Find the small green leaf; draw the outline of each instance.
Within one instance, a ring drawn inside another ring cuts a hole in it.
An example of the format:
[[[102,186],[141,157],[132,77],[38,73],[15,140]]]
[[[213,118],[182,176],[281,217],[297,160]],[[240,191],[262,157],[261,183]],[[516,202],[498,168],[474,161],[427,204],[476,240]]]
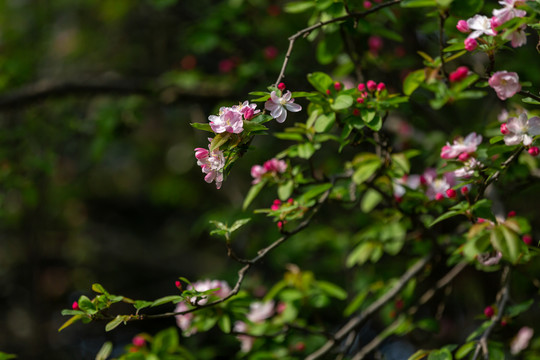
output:
[[[231,321],[230,317],[226,314],[225,314],[219,318],[218,323],[219,328],[225,333],[227,333],[227,334],[231,332]]]
[[[216,134],[213,139],[210,145],[210,151],[214,151],[214,150],[219,148],[222,145],[226,143],[229,139],[231,134],[227,132],[225,133]]]
[[[97,354],[95,358],[97,360],[105,360],[109,357],[112,352],[113,348],[113,346],[112,342],[108,341],[104,343],[101,348]]]
[[[243,210],[247,209],[247,208],[256,197],[263,188],[268,180],[264,179],[263,180],[256,184],[251,187],[243,203]]]
[[[437,5],[436,1],[434,0],[405,0],[401,2],[400,6],[406,8],[427,7],[433,7]]]
[[[336,116],[335,112],[330,114],[324,114],[318,117],[315,123],[314,128],[317,133],[322,133],[326,132],[330,130],[334,124]]]
[[[135,309],[140,310],[147,307],[151,306],[153,302],[149,301],[140,300],[136,300],[133,305],[134,305]]]
[[[316,150],[313,144],[309,142],[301,144],[298,144],[298,157],[305,159],[309,159],[313,155]]]
[[[368,189],[365,193],[362,199],[361,204],[361,209],[364,213],[368,213],[372,211],[380,202],[382,199],[382,195],[378,192],[377,191],[372,189]]]
[[[361,163],[360,163],[353,175],[352,180],[357,184],[361,184],[367,180],[380,168],[382,164],[379,158],[373,158],[369,160]]]
[[[101,284],[97,283],[94,283],[92,286],[92,290],[97,293],[109,295],[109,294],[104,288]]]
[[[353,97],[349,95],[338,95],[331,107],[334,111],[337,111],[349,108],[353,105],[354,101]]]
[[[257,131],[265,131],[269,129],[266,126],[256,123],[249,121],[244,121],[243,124],[243,130],[249,133]]]
[[[404,81],[403,82],[403,93],[408,96],[412,94],[420,85],[420,84],[424,82],[425,78],[425,70],[423,69],[419,69],[408,74]]]
[[[428,227],[431,227],[440,222],[447,219],[458,215],[463,214],[463,211],[451,210],[441,215],[428,225]]]
[[[65,328],[71,325],[77,321],[81,319],[82,319],[83,316],[81,315],[74,315],[63,324],[58,330],[58,332],[59,332]]]
[[[330,282],[324,281],[317,281],[317,286],[324,292],[328,295],[332,297],[336,298],[340,300],[345,300],[347,297],[347,292],[340,287]]]
[[[208,123],[190,123],[191,126],[196,129],[210,132],[214,132],[213,131]]]
[[[447,349],[441,349],[439,350],[435,350],[431,352],[428,356],[427,360],[452,360],[452,356],[451,352]]]
[[[312,1],[295,1],[297,2],[292,2],[286,3],[284,7],[284,11],[288,13],[298,13],[303,12],[313,7],[314,7],[315,3]]]
[[[516,233],[507,228],[503,225],[498,225],[492,230],[490,240],[495,249],[496,249],[502,253],[503,257],[507,259],[514,264],[516,263],[520,256],[520,243],[521,241],[518,237]]]
[[[499,135],[499,136],[492,137],[490,140],[490,144],[493,144],[498,142],[502,140],[503,140],[504,136],[503,135]]]
[[[522,102],[529,104],[538,105],[540,105],[540,101],[538,101],[530,97],[527,97],[522,99]]]
[[[229,233],[230,231],[231,233],[235,231],[244,225],[251,221],[251,218],[244,218],[242,219],[236,220],[233,224],[229,229]]]
[[[320,92],[325,94],[327,89],[328,89],[333,85],[333,81],[331,77],[324,73],[320,72],[316,72],[314,73],[308,74],[307,79],[308,77],[308,81],[312,84],[314,88]]]
[[[182,296],[178,295],[169,295],[171,296],[166,296],[158,299],[152,302],[153,303],[149,306],[153,307],[161,305],[167,303],[172,302],[176,303],[181,301],[185,299]]]
[[[332,188],[332,184],[330,183],[323,183],[325,184],[316,185],[312,187],[298,198],[298,202],[299,201],[304,204],[308,202],[312,199]]]
[[[280,185],[277,190],[278,196],[280,200],[285,201],[291,196],[294,189],[294,181],[290,180],[285,183]]]
[[[477,345],[477,342],[475,341],[471,341],[473,342],[469,342],[461,346],[457,351],[455,357],[458,360],[462,359],[463,358],[469,354]]]
[[[113,320],[106,324],[105,331],[107,332],[112,330],[119,326],[122,322],[126,321],[126,320],[125,316],[117,315]]]

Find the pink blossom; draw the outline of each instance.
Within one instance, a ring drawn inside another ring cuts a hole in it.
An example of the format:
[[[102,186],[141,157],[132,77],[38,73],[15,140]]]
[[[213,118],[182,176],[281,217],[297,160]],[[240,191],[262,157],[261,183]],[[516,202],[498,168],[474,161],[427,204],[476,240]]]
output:
[[[512,355],[516,355],[528,347],[530,341],[533,336],[534,332],[533,328],[527,327],[522,327],[512,341],[510,346]]]
[[[251,175],[254,179],[252,182],[252,184],[256,184],[260,182],[261,180],[262,175],[263,175],[267,172],[265,168],[264,170],[264,167],[260,165],[253,165],[251,169]]]
[[[380,82],[377,86],[377,91],[381,92],[382,91],[387,88],[386,87],[386,86],[384,82]]]
[[[454,174],[451,172],[444,174],[442,178],[429,179],[427,182],[426,196],[431,200],[435,199],[436,200],[441,200],[445,197],[447,190],[454,186],[456,183]]]
[[[137,347],[142,347],[144,346],[146,342],[144,338],[140,335],[136,335],[132,340],[132,344]]]
[[[254,179],[251,184],[256,184],[260,182],[265,174],[270,173],[273,177],[279,173],[284,173],[287,168],[287,163],[283,160],[279,160],[274,158],[267,161],[262,165],[256,165],[252,166],[251,170],[251,174]]]
[[[477,14],[473,17],[467,20],[467,24],[469,29],[473,31],[469,34],[468,38],[472,39],[476,39],[482,35],[495,36],[496,32],[492,29],[491,22],[489,18],[485,16]]]
[[[214,115],[210,115],[208,118],[210,122],[210,126],[215,133],[217,134],[225,132],[234,133],[239,133],[243,131],[243,123],[242,116],[239,112],[235,111],[230,108],[222,107],[219,112],[218,116]]]
[[[498,3],[504,6],[502,9],[494,9],[492,13],[499,21],[502,24],[510,20],[515,17],[523,17],[526,15],[526,11],[517,9],[514,7],[517,5],[523,4],[524,1],[516,0],[502,0]]]
[[[292,95],[290,91],[287,91],[282,97],[278,97],[275,91],[272,91],[271,94],[270,99],[266,101],[265,105],[265,109],[270,111],[270,115],[279,123],[283,123],[286,119],[287,115],[287,110],[293,112],[299,112],[302,108],[299,104],[294,103],[294,99],[290,99]]]
[[[475,39],[471,38],[466,38],[464,42],[465,49],[468,51],[472,51],[476,49],[478,45],[477,41]]]
[[[223,179],[223,170],[225,163],[225,159],[222,151],[216,149],[211,152],[205,149],[201,148],[195,148],[195,155],[197,159],[197,165],[201,167],[202,172],[206,174],[205,178],[204,178],[207,183],[210,183],[215,180],[217,189],[220,189]]]
[[[226,297],[231,291],[230,287],[225,281],[217,280],[207,280],[198,281],[187,286],[187,290],[195,290],[199,292],[204,292],[212,289],[216,289],[212,294],[218,297],[222,298]],[[189,336],[195,334],[198,329],[191,327],[195,314],[193,313],[188,313],[175,316],[178,327],[182,330],[185,336]],[[200,296],[189,299],[189,302],[193,305],[205,305],[208,301],[208,294],[203,296]],[[187,303],[183,301],[177,304],[174,312],[181,312],[189,310]]]
[[[467,162],[465,162],[463,167],[454,171],[454,173],[455,177],[460,178],[469,178],[474,175],[475,170],[480,168],[484,166],[481,162],[474,158],[470,158]]]
[[[477,134],[474,132],[468,135],[463,139],[461,137],[455,140],[451,146],[448,142],[442,149],[440,157],[444,159],[449,159],[458,157],[462,153],[470,154],[475,152],[478,146],[482,141],[482,136]]]
[[[521,86],[519,82],[519,78],[518,74],[514,72],[502,71],[498,71],[491,76],[488,81],[489,85],[494,89],[498,96],[501,100],[505,100],[513,96],[521,90]]]
[[[452,82],[457,82],[462,80],[466,78],[469,72],[469,71],[468,67],[464,66],[460,66],[453,72],[449,74],[449,81]]]
[[[456,26],[457,30],[463,33],[467,33],[470,31],[469,27],[467,23],[467,21],[463,20],[459,20]]]
[[[247,318],[250,323],[260,323],[269,318],[274,314],[275,305],[274,301],[269,301],[267,302],[255,302],[250,305],[250,310],[248,314],[247,313]],[[241,342],[241,351],[245,353],[251,351],[255,338],[252,336],[241,334],[242,335],[237,335],[237,339]],[[236,321],[233,328],[234,332],[246,333],[249,329],[249,325],[242,321]]]
[[[504,137],[504,141],[506,145],[516,145],[522,143],[526,146],[531,145],[533,136],[540,135],[540,117],[533,117],[527,120],[527,116],[524,112],[517,117],[510,118],[508,122],[506,127],[508,132]]]
[[[510,38],[512,47],[516,48],[525,45],[527,42],[527,35],[524,30],[527,29],[525,25],[521,27],[512,32],[511,31]],[[505,38],[508,38],[506,34],[505,33]]]

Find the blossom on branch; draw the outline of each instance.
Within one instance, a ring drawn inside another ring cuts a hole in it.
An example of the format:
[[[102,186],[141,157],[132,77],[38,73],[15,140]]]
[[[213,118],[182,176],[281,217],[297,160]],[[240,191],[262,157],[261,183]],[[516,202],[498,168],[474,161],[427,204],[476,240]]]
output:
[[[502,9],[494,9],[492,13],[498,19],[501,24],[506,22],[516,17],[523,17],[526,15],[526,11],[517,9],[514,7],[517,5],[521,5],[525,2],[521,0],[502,0],[498,3],[504,6]]]
[[[532,117],[528,119],[526,114],[522,113],[517,117],[510,118],[506,126],[506,133],[504,136],[504,141],[506,145],[517,145],[521,143],[526,146],[531,145],[532,141],[532,137],[536,135],[540,135],[540,117]]]
[[[246,317],[249,322],[255,324],[260,323],[274,315],[275,304],[274,301],[269,301],[267,302],[255,302],[250,305],[250,310]],[[251,351],[255,338],[252,336],[241,334],[236,336],[241,344],[241,351],[245,353]],[[244,333],[249,330],[249,324],[245,322],[241,321],[236,321],[233,329],[235,332]]]
[[[494,89],[497,95],[501,100],[505,100],[513,96],[521,90],[521,86],[519,82],[519,78],[518,74],[514,72],[502,71],[498,71],[491,76],[488,81],[489,85]]]
[[[266,173],[272,176],[276,176],[277,174],[284,173],[287,168],[287,164],[285,161],[274,158],[267,161],[262,165],[256,165],[252,166],[251,170],[251,174],[254,179],[251,184],[256,184],[260,182],[262,178]]]
[[[265,109],[270,111],[270,115],[279,123],[283,123],[286,119],[287,115],[287,110],[293,112],[297,112],[301,111],[302,107],[294,102],[294,99],[291,99],[292,93],[288,90],[282,97],[278,97],[275,91],[271,91],[270,99],[266,101],[265,105]]]
[[[477,149],[478,145],[482,142],[482,136],[477,134],[474,132],[468,135],[463,139],[461,137],[455,140],[451,146],[448,142],[441,150],[441,158],[445,159],[449,159],[458,157],[462,154],[469,154],[474,153]]]
[[[473,17],[467,20],[467,24],[469,29],[473,31],[469,34],[468,38],[472,39],[476,39],[482,35],[494,36],[497,34],[492,27],[491,22],[489,18],[485,16],[477,14]]]
[[[225,159],[222,151],[218,149],[211,151],[209,149],[199,148],[195,148],[195,156],[197,160],[197,165],[201,167],[202,172],[207,175],[204,178],[207,183],[210,183],[215,180],[216,186],[219,190],[223,181],[223,169],[225,165]]]

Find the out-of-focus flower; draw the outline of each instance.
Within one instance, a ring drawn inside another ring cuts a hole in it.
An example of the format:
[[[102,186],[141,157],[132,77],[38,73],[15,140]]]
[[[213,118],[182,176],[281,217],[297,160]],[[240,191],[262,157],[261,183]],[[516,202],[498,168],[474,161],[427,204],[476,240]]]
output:
[[[146,341],[141,335],[136,335],[132,340],[132,344],[137,347],[143,347],[145,345]]]
[[[367,89],[370,91],[375,91],[377,88],[377,84],[376,82],[372,80],[368,80],[366,84],[367,85]]]
[[[514,8],[518,5],[525,3],[521,0],[501,0],[498,4],[505,6],[501,9],[494,9],[492,13],[498,19],[501,24],[506,22],[510,20],[515,17],[523,17],[526,15],[526,11]]]
[[[464,66],[460,66],[453,72],[449,74],[449,81],[452,82],[457,82],[462,80],[466,78],[469,72],[469,71],[468,67]]]
[[[511,354],[516,355],[528,347],[530,341],[534,333],[533,329],[529,327],[522,327],[512,341],[510,345],[511,349]]]
[[[475,170],[480,168],[484,165],[481,162],[474,158],[470,158],[469,160],[465,162],[463,167],[454,171],[454,175],[458,178],[469,178],[473,175]]]
[[[526,146],[531,145],[532,141],[532,137],[536,135],[540,135],[540,117],[533,117],[527,120],[527,116],[524,112],[517,117],[510,118],[507,124],[506,128],[508,133],[504,135],[504,141],[506,145],[516,145],[521,143]]]
[[[464,40],[464,45],[466,50],[468,51],[472,51],[476,49],[478,45],[477,40],[472,38],[468,38]]]
[[[268,46],[263,49],[265,59],[270,60],[272,60],[276,58],[278,54],[279,53],[277,48],[274,46]]]
[[[491,76],[488,81],[489,85],[494,89],[497,95],[501,100],[505,100],[513,96],[521,90],[521,86],[519,82],[519,78],[518,74],[514,72],[502,71],[498,71]]]
[[[250,310],[247,316],[248,321],[252,323],[259,323],[271,317],[274,313],[275,305],[274,301],[270,301],[266,302],[255,302],[250,305]],[[252,348],[255,338],[252,336],[241,334],[242,335],[237,335],[237,339],[241,342],[241,351],[246,353],[250,351]],[[249,331],[249,325],[242,321],[236,321],[233,328],[235,332],[245,333]]]
[[[482,35],[495,36],[496,34],[494,30],[492,29],[491,22],[489,18],[485,16],[477,14],[473,17],[467,20],[467,24],[470,30],[472,30],[468,37],[470,39],[476,39]]]
[[[251,174],[254,179],[251,184],[256,184],[260,182],[263,176],[268,173],[272,176],[285,172],[287,168],[287,164],[284,160],[280,160],[273,158],[264,163],[263,165],[256,165],[252,166],[251,170]]]
[[[377,36],[371,36],[368,38],[368,42],[369,50],[373,55],[377,56],[380,51],[383,47],[383,40],[381,37]]]
[[[466,136],[464,139],[460,137],[454,141],[451,146],[448,142],[441,150],[441,158],[448,159],[455,158],[464,153],[469,154],[474,153],[477,149],[478,145],[482,142],[482,136],[477,134],[474,132]]]
[[[265,105],[265,109],[270,111],[270,114],[277,122],[282,123],[286,120],[287,114],[287,110],[293,112],[297,112],[301,111],[302,107],[294,102],[294,99],[291,99],[292,94],[288,90],[282,97],[278,97],[275,91],[272,91],[271,94],[270,99],[266,101]]]
[[[528,149],[528,153],[532,156],[536,157],[537,156],[540,154],[540,149],[538,147],[534,146]]]
[[[525,25],[521,27],[512,32],[511,31],[510,38],[512,47],[516,48],[525,45],[527,42],[527,36],[525,32],[526,27]],[[509,37],[505,34],[504,38],[508,38]]]
[[[224,299],[231,291],[230,287],[225,281],[217,280],[211,280],[207,279],[190,284],[187,288],[189,290],[195,290],[199,292],[204,292],[213,289],[218,289],[212,293],[214,295]],[[191,326],[195,313],[187,313],[185,314],[175,316],[178,327],[182,330],[185,336],[189,336],[195,334],[198,330]],[[202,305],[206,304],[208,300],[208,295],[192,298],[189,300],[193,305],[197,304]],[[175,308],[175,312],[182,312],[189,309],[186,302],[179,302]]]

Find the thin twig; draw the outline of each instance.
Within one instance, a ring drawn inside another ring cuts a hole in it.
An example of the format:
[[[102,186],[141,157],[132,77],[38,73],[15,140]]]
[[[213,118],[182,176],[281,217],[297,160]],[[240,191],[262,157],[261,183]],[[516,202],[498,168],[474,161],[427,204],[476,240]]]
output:
[[[337,331],[333,338],[328,340],[326,343],[313,353],[306,357],[306,360],[314,360],[320,358],[333,348],[336,344],[338,342],[345,338],[348,334],[360,325],[392,299],[402,290],[409,281],[419,273],[430,260],[432,256],[431,252],[418,261],[410,268],[406,272],[398,281],[396,285],[358,315],[352,318],[342,327]]]
[[[436,282],[435,286],[426,291],[420,298],[416,304],[407,311],[407,315],[411,316],[415,314],[419,308],[433,298],[436,292],[445,287],[467,267],[467,263],[460,263],[453,267],[446,275]],[[368,354],[379,346],[386,337],[381,334],[387,334],[399,326],[401,321],[400,319],[396,319],[393,323],[388,326],[385,330],[381,331],[379,336],[376,337],[363,347],[351,360],[361,360]]]
[[[387,7],[392,6],[401,2],[401,0],[394,0],[387,2],[383,3],[368,10],[361,12],[350,13],[346,15],[326,21],[320,22],[308,27],[301,30],[296,33],[288,38],[289,44],[281,70],[277,79],[274,85],[276,86],[284,77],[285,71],[287,67],[289,59],[293,50],[295,41],[300,37],[308,34],[314,30],[333,23],[343,21],[352,18],[357,19],[362,18],[370,14],[374,13],[383,8]]]

